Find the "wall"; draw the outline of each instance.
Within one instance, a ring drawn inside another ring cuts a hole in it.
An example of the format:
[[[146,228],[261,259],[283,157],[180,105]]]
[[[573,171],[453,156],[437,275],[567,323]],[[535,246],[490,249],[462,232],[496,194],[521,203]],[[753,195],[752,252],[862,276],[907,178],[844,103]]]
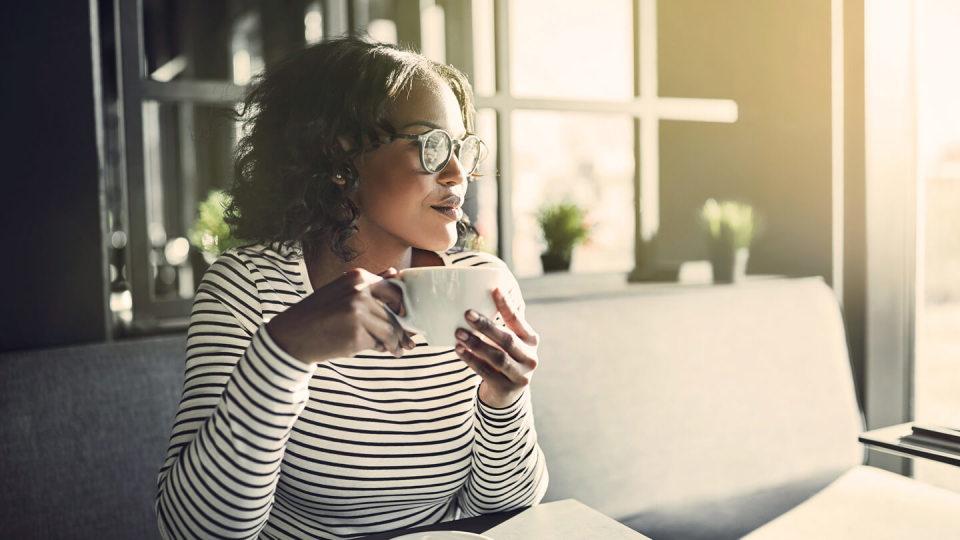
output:
[[[700,205],[709,197],[736,198],[751,202],[766,219],[766,231],[752,249],[749,272],[794,275],[820,275],[830,280],[832,261],[830,6],[830,0],[794,2],[761,0],[674,0],[658,2],[659,36],[659,92],[660,96],[731,99],[738,103],[740,116],[736,124],[715,124],[673,121],[661,123],[661,257],[667,259],[705,258],[706,250],[695,220]]]
[[[0,97],[4,110],[2,156],[4,171],[0,187],[0,242],[7,257],[3,263],[2,280],[5,288],[0,316],[0,351],[104,340],[107,335],[99,195],[100,191],[94,103],[94,70],[91,44],[90,3],[66,0],[9,3],[0,23],[0,45],[4,66]]]

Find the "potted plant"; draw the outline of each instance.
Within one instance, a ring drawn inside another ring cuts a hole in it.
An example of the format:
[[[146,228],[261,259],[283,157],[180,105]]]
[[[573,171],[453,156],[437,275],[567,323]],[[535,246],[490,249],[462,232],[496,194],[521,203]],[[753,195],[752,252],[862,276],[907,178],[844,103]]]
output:
[[[567,202],[543,206],[538,213],[537,219],[547,246],[546,251],[540,255],[544,272],[568,271],[570,267],[573,249],[579,244],[587,239],[589,235],[589,227],[585,221],[585,212],[577,204]]]
[[[706,201],[700,211],[700,221],[707,237],[709,257],[713,268],[713,283],[732,283],[743,279],[746,273],[746,267],[749,256],[749,248],[759,230],[759,221],[750,205],[734,201],[718,201],[711,198]]]
[[[230,199],[228,195],[221,191],[215,190],[210,192],[208,196],[198,207],[198,216],[188,233],[188,237],[192,245],[199,250],[207,264],[212,264],[221,253],[235,246],[240,245],[240,241],[232,236],[230,228],[224,219],[225,208],[229,205]]]

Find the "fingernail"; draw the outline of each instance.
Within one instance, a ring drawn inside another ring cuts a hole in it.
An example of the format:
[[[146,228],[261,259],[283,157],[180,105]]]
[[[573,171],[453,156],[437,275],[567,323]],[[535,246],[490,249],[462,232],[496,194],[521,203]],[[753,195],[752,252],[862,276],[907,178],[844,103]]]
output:
[[[469,337],[466,331],[461,329],[458,329],[455,334],[458,339],[465,340]]]
[[[467,320],[476,322],[479,318],[479,314],[476,311],[472,310],[468,310],[466,314],[466,316]]]

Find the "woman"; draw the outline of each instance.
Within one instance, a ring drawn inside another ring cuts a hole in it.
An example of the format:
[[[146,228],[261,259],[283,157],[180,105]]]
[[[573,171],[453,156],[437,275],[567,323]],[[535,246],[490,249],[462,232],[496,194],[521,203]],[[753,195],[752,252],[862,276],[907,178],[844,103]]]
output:
[[[534,427],[528,385],[537,364],[537,336],[524,319],[524,304],[514,279],[507,291],[492,292],[499,313],[495,321],[466,312],[455,349],[432,347],[419,335],[410,336],[394,325],[385,308],[400,309],[400,291],[382,279],[410,266],[506,266],[493,255],[451,247],[468,242],[470,227],[459,206],[483,152],[483,144],[472,134],[474,115],[470,85],[459,71],[394,47],[340,38],[308,48],[267,71],[243,104],[246,134],[240,143],[228,219],[236,235],[259,243],[225,252],[204,276],[195,299],[188,336],[184,390],[158,483],[157,510],[160,530],[165,537],[347,538],[538,504],[549,480]]]

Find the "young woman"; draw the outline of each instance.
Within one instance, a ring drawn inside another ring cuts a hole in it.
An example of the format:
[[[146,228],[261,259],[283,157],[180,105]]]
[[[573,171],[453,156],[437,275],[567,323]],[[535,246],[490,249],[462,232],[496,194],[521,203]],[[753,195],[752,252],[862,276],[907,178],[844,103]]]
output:
[[[472,229],[460,209],[469,180],[474,177],[485,146],[473,133],[474,113],[470,85],[459,71],[395,47],[345,38],[314,45],[266,71],[244,103],[246,135],[240,142],[229,217],[235,235],[258,243],[224,253],[205,275],[197,293],[190,322],[183,394],[158,482],[157,509],[160,531],[167,538],[349,538],[537,504],[545,493],[549,477],[534,427],[528,384],[537,365],[537,335],[524,319],[524,303],[514,279],[506,290],[492,292],[499,314],[495,320],[465,312],[455,349],[433,347],[419,335],[408,335],[392,323],[385,308],[400,309],[400,290],[382,279],[408,267],[506,265],[493,255],[464,249]]]

